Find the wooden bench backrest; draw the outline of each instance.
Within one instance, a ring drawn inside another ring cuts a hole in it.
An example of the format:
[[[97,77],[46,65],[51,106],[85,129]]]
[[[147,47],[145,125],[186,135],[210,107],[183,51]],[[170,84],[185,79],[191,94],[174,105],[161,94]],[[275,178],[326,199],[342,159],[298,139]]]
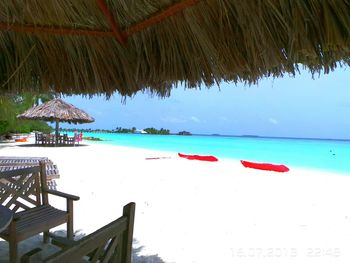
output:
[[[57,253],[45,260],[46,263],[77,262],[104,262],[127,263],[131,263],[132,242],[134,221],[135,207],[135,203],[130,203],[124,207],[123,216],[78,241],[74,246]],[[83,261],[88,258],[88,260]]]
[[[0,164],[1,166],[5,166],[10,165],[8,166],[21,165],[28,165],[26,164],[34,165],[38,165],[40,161],[44,161],[49,164],[53,164],[51,160],[50,160],[46,157],[18,157],[4,156],[0,156]]]
[[[13,170],[21,168],[25,168],[31,166],[36,166],[40,164],[40,161],[44,161],[46,164],[46,172],[47,180],[51,182],[49,182],[50,187],[55,185],[55,184],[52,180],[60,177],[59,171],[57,167],[51,160],[46,157],[16,157],[4,156],[0,156],[0,172],[9,170]]]
[[[40,166],[35,166],[24,168],[15,169],[6,171],[0,172],[0,204],[7,207],[13,211],[17,212],[25,210],[48,203],[47,193],[43,195],[41,193],[42,191],[41,186],[44,182],[46,186],[46,171],[44,162],[40,162]]]

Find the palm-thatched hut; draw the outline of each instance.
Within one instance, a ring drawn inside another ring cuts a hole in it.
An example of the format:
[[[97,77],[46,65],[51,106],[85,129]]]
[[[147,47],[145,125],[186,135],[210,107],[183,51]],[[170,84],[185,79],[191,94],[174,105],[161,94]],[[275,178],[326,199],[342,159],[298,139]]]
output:
[[[40,120],[48,121],[56,123],[56,145],[58,144],[59,128],[59,122],[78,123],[89,123],[94,121],[94,118],[89,115],[84,111],[58,98],[51,100],[40,105],[34,107],[17,116],[17,118],[21,119]]]
[[[286,73],[295,74],[301,64],[313,72],[327,72],[342,64],[349,64],[350,40],[350,2],[346,0],[247,0],[243,1],[231,0],[161,0],[157,1],[143,0],[132,1],[126,0],[66,0],[28,1],[14,0],[12,1],[0,1],[0,94],[28,91],[43,92],[52,91],[70,94],[104,94],[108,96],[117,91],[123,95],[132,95],[139,91],[148,91],[163,96],[169,95],[171,87],[179,83],[184,83],[187,88],[197,87],[201,84],[208,86],[221,81],[241,81],[253,83],[265,76],[281,76]]]

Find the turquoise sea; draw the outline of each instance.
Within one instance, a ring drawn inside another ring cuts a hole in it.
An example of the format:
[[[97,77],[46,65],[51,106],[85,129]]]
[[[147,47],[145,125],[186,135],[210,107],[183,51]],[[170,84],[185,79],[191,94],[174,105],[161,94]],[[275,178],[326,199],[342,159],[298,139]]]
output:
[[[107,141],[97,143],[160,150],[178,152],[188,154],[213,155],[219,158],[224,158],[240,160],[246,160],[258,162],[266,162],[280,164],[284,164],[288,166],[338,172],[350,175],[350,141],[346,140],[331,140],[280,138],[249,137],[217,136],[194,135],[190,136],[166,135],[126,134],[90,133],[84,133],[84,136],[98,137]]]

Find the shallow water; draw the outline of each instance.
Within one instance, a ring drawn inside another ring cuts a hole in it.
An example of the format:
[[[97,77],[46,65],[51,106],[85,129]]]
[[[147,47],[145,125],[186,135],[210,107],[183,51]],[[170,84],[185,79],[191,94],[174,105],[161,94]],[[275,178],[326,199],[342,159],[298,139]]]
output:
[[[317,169],[343,173],[350,175],[350,163],[348,158],[350,157],[350,141],[340,140],[295,139],[281,138],[247,137],[194,135],[190,136],[166,135],[126,134],[90,133],[84,133],[85,137],[89,136],[96,137],[106,140],[98,143],[142,148],[166,151],[180,152],[188,154],[213,155],[219,158],[225,158],[241,160],[246,160],[258,162],[266,162],[278,164],[283,164],[303,168]]]

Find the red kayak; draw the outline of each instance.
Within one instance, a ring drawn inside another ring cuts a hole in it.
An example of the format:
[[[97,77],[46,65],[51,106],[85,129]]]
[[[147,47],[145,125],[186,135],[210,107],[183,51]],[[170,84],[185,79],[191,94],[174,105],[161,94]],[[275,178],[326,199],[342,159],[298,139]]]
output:
[[[288,172],[289,170],[289,168],[288,167],[284,165],[280,165],[265,163],[258,163],[241,160],[241,162],[244,167],[256,169],[271,171],[282,172]]]
[[[178,153],[179,157],[185,158],[189,160],[196,160],[205,161],[209,161],[214,162],[219,160],[215,157],[213,156],[209,156],[193,155],[189,155]]]

